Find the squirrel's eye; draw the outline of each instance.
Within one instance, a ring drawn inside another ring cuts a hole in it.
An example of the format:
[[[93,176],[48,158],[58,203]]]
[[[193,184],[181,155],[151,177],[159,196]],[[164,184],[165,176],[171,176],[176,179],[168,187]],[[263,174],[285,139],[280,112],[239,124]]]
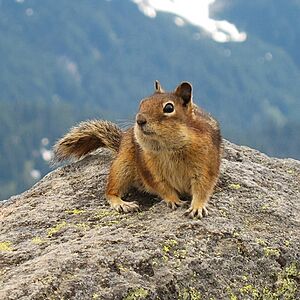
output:
[[[172,103],[168,103],[164,106],[163,111],[165,113],[172,113],[174,110],[174,105]]]

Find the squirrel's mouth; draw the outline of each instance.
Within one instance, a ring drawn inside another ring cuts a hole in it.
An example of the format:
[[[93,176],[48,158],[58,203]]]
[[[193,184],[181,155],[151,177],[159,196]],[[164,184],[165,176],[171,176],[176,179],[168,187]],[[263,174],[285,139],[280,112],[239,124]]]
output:
[[[149,136],[150,135],[154,135],[155,133],[155,132],[148,128],[143,126],[139,126],[139,128],[140,132],[144,134],[145,135]]]
[[[152,131],[145,129],[141,129],[141,132],[145,135],[153,135],[156,134]]]

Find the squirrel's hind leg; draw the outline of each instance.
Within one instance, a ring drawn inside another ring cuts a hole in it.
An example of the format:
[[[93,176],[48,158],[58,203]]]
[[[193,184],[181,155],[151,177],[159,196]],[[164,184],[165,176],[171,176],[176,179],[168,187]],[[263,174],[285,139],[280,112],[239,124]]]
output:
[[[139,210],[139,206],[135,201],[131,202],[123,201],[121,198],[129,189],[132,185],[134,181],[134,169],[131,165],[130,161],[126,161],[121,158],[123,157],[117,157],[115,161],[113,162],[111,167],[110,172],[108,179],[106,191],[106,197],[112,208],[120,212],[124,212],[126,213]]]

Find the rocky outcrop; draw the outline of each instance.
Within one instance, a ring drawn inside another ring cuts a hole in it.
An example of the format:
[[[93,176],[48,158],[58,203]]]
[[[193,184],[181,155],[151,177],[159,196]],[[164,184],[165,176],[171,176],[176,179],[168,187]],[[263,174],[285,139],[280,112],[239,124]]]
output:
[[[0,299],[183,299],[300,299],[300,277],[299,269],[300,241],[300,162],[290,159],[270,158],[250,148],[237,146],[225,141],[225,150],[220,180],[209,206],[210,215],[200,220],[191,220],[184,217],[182,207],[174,212],[158,199],[132,191],[127,197],[141,202],[141,212],[124,215],[110,210],[104,198],[104,188],[111,157],[108,152],[101,151],[78,162],[60,168],[49,174],[28,191],[0,204]]]

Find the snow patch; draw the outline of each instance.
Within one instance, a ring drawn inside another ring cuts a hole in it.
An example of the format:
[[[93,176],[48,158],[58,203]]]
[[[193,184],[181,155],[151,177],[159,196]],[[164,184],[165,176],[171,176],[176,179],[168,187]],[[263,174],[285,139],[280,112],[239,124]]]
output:
[[[216,1],[214,0],[132,0],[147,17],[155,18],[158,11],[171,13],[191,24],[207,32],[214,41],[222,43],[227,42],[244,42],[247,38],[247,34],[244,32],[240,32],[235,25],[225,20],[215,20],[209,17],[209,11],[210,5]],[[182,22],[179,23],[177,18],[176,25],[183,26]]]

